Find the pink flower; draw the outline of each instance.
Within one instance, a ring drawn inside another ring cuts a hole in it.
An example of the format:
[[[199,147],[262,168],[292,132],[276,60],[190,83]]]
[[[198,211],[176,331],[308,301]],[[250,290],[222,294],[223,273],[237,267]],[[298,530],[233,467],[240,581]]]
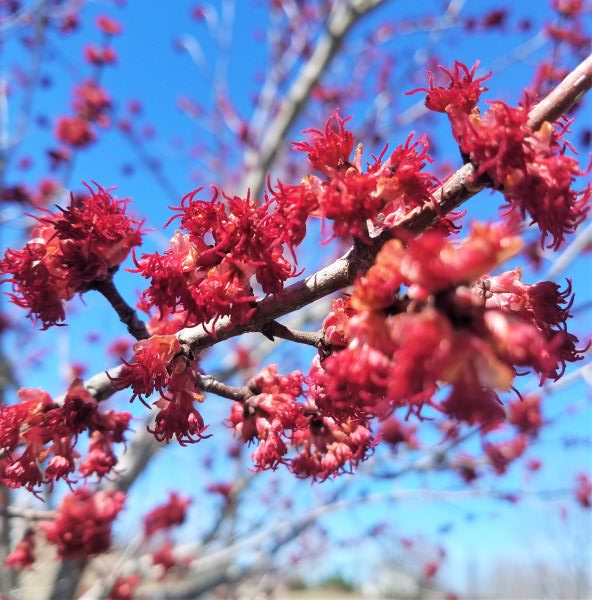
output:
[[[147,339],[136,342],[133,347],[134,353],[134,362],[130,363],[125,362],[120,374],[113,382],[116,389],[132,388],[133,394],[131,400],[138,397],[143,401],[144,397],[150,396],[155,390],[162,393],[168,384],[171,376],[169,366],[175,356],[181,352],[181,347],[177,338],[173,335],[154,335]]]
[[[109,17],[104,15],[100,15],[102,16],[97,17],[96,22],[97,27],[103,32],[111,36],[117,35],[121,33],[123,29],[120,23]]]
[[[156,507],[144,517],[144,534],[148,537],[159,531],[183,524],[186,518],[187,509],[191,503],[190,498],[183,498],[175,492],[169,493],[169,500],[165,503]]]
[[[17,544],[10,554],[6,558],[4,562],[4,567],[11,569],[25,569],[31,566],[35,561],[35,542],[33,530],[28,529],[22,539]]]
[[[114,521],[123,507],[125,496],[124,492],[107,491],[91,492],[84,487],[64,497],[57,510],[55,520],[50,523],[41,523],[48,542],[56,545],[60,558],[84,558],[105,552],[109,549],[111,542],[111,528]]]
[[[55,135],[57,139],[64,143],[76,148],[81,148],[86,146],[95,141],[96,136],[88,120],[76,115],[75,117],[60,117],[57,122],[55,130]]]
[[[249,382],[249,387],[254,394],[241,403],[235,402],[232,407],[229,422],[244,442],[258,441],[258,445],[252,457],[257,469],[261,470],[269,468],[274,469],[284,461],[284,456],[288,450],[287,441],[290,437],[289,431],[295,429],[302,418],[303,405],[297,403],[297,399],[302,393],[302,385],[304,378],[301,372],[295,371],[287,375],[278,375],[276,365],[269,365]]]

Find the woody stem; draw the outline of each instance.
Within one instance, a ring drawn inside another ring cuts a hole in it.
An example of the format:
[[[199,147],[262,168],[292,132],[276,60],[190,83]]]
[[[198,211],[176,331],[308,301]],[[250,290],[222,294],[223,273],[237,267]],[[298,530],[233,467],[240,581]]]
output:
[[[106,279],[94,281],[90,287],[102,294],[111,305],[118,315],[121,322],[125,324],[129,333],[137,340],[146,339],[150,337],[149,333],[144,322],[138,317],[136,312],[132,307],[128,305],[115,286],[112,275]]]

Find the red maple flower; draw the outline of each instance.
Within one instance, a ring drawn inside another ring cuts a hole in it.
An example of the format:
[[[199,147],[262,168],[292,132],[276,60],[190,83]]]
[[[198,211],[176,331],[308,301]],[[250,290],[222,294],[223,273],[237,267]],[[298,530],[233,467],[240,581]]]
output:
[[[348,345],[349,339],[347,333],[347,325],[349,321],[357,312],[351,307],[350,298],[347,298],[338,298],[334,300],[331,305],[331,311],[324,320],[322,325],[323,329],[324,339],[326,343],[336,347],[344,347]]]
[[[494,101],[483,117],[476,115],[470,117],[457,113],[450,113],[453,129],[463,151],[477,167],[479,174],[487,174],[491,179],[495,188],[503,191],[510,212],[515,212],[524,218],[527,214],[540,229],[542,245],[550,238],[549,247],[556,249],[563,243],[566,234],[573,233],[578,225],[584,220],[592,193],[590,184],[578,193],[571,188],[577,176],[584,175],[575,159],[566,155],[566,145],[563,136],[568,127],[555,127],[547,121],[534,133],[528,125],[528,109],[524,106],[513,108],[500,101]]]
[[[505,413],[501,402],[498,396],[493,390],[481,387],[471,386],[464,386],[462,383],[453,387],[452,391],[441,406],[441,410],[454,419],[458,421],[463,421],[471,425],[477,424],[487,428],[497,425],[505,420]]]
[[[35,561],[35,547],[34,530],[28,529],[21,540],[17,544],[10,554],[6,558],[4,562],[4,567],[11,569],[25,569],[31,566]]]
[[[155,425],[153,429],[147,428],[159,442],[165,441],[168,443],[174,436],[181,445],[195,443],[210,436],[204,434],[206,428],[203,418],[195,406],[195,402],[200,402],[204,400],[196,385],[197,373],[196,369],[197,361],[188,361],[184,356],[178,356],[171,365],[171,376],[169,380],[167,390],[154,405],[160,409],[155,418]]]
[[[368,457],[375,443],[368,423],[362,420],[350,419],[341,422],[329,417],[311,417],[306,427],[300,427],[295,430],[291,441],[299,453],[289,461],[289,469],[298,477],[323,481],[330,477],[334,477],[345,472],[349,472]]]
[[[508,421],[521,433],[535,438],[544,423],[541,410],[541,398],[537,395],[529,395],[512,402],[508,408]]]
[[[578,483],[577,484],[575,492],[576,498],[579,504],[584,508],[592,508],[592,481],[588,475],[584,473],[579,473],[576,478]]]
[[[85,57],[88,63],[99,66],[111,64],[115,63],[117,59],[117,55],[115,51],[111,46],[99,47],[91,45],[87,45],[85,48]]]
[[[105,552],[109,549],[111,542],[111,528],[114,521],[123,507],[125,500],[124,492],[105,491],[92,492],[84,487],[64,497],[57,509],[55,520],[50,523],[40,523],[42,528],[49,543],[56,544],[59,558],[84,558]]]
[[[75,88],[74,93],[73,107],[79,117],[90,122],[98,122],[102,125],[106,125],[108,120],[105,114],[111,107],[111,101],[105,90],[92,80],[88,80]]]
[[[99,431],[94,431],[91,436],[87,455],[78,467],[78,471],[85,477],[95,474],[100,479],[112,471],[118,461],[113,451],[112,445],[112,441],[109,436]]]
[[[294,429],[302,416],[303,405],[296,403],[297,398],[302,394],[302,385],[304,378],[301,372],[295,371],[286,375],[278,375],[276,365],[269,365],[248,383],[254,394],[242,402],[235,402],[232,407],[229,422],[244,442],[258,441],[258,446],[251,457],[257,469],[261,470],[269,468],[274,469],[283,461],[288,448],[286,441],[290,436],[287,432]]]
[[[158,506],[144,516],[144,534],[148,537],[159,531],[183,524],[186,518],[187,509],[191,503],[191,499],[181,497],[175,492],[170,492],[168,502]]]
[[[413,449],[419,448],[419,443],[415,435],[417,428],[413,425],[407,424],[392,416],[381,423],[379,434],[380,440],[385,442],[395,449],[400,444],[404,444]]]
[[[128,255],[132,247],[141,243],[141,222],[126,214],[127,200],[118,200],[96,183],[96,190],[88,186],[89,194],[82,197],[72,197],[68,207],[38,219],[39,223],[33,230],[31,241],[21,250],[8,249],[0,263],[0,274],[11,275],[2,283],[11,283],[14,293],[10,294],[12,302],[29,310],[29,317],[42,320],[44,329],[61,322],[65,317],[63,302],[72,298],[74,294],[87,291],[93,282],[108,278],[112,272]]]
[[[106,600],[133,600],[135,590],[139,585],[141,581],[141,576],[137,574],[133,574],[128,576],[119,576],[115,581]]]
[[[505,225],[493,225],[474,223],[469,236],[459,244],[453,244],[439,232],[429,231],[414,239],[405,247],[400,240],[391,240],[386,243],[378,254],[375,263],[366,274],[357,281],[352,300],[352,305],[359,310],[374,310],[391,306],[395,299],[395,294],[401,285],[408,285],[410,297],[419,300],[424,300],[431,294],[468,281],[473,281],[517,252],[520,248],[521,242]]]
[[[440,65],[437,67],[451,80],[447,87],[434,85],[434,74],[428,71],[428,88],[417,88],[406,93],[407,96],[421,91],[426,93],[425,105],[430,110],[438,112],[446,112],[451,109],[456,110],[469,114],[478,103],[481,93],[489,89],[480,85],[491,77],[491,73],[479,78],[474,79],[480,61],[477,61],[470,70],[465,64],[455,60],[453,72]]]
[[[497,475],[503,475],[507,470],[510,464],[518,458],[525,452],[527,445],[527,438],[523,435],[520,435],[507,441],[496,443],[485,443],[483,448]]]
[[[255,299],[250,282],[255,277],[265,294],[282,292],[285,280],[297,273],[296,268],[284,256],[284,247],[293,248],[294,241],[281,213],[271,210],[272,200],[259,207],[251,198],[229,197],[219,198],[220,194],[216,188],[209,202],[197,199],[200,188],[182,198],[181,206],[174,208],[179,214],[171,219],[179,218],[183,229],[190,233],[176,232],[164,254],[143,255],[136,263],[136,271],[151,281],[150,288],[144,292],[142,303],[145,309],[157,306],[163,316],[183,312],[189,322],[206,324],[227,315],[235,322],[245,322],[252,313]]]
[[[117,35],[121,33],[123,29],[121,24],[110,17],[103,15],[97,17],[96,22],[97,27],[103,32],[111,36]]]
[[[324,131],[313,129],[304,130],[309,136],[310,142],[293,142],[292,146],[298,151],[307,152],[309,160],[314,168],[332,177],[335,170],[346,170],[349,166],[350,157],[354,144],[353,134],[345,128],[345,124],[349,121],[351,117],[342,119],[337,111],[330,116],[325,125]]]
[[[57,122],[55,132],[56,138],[64,143],[77,148],[81,148],[86,146],[93,142],[96,138],[95,134],[88,120],[79,116],[72,117],[60,117]]]
[[[168,383],[171,376],[169,366],[175,356],[181,352],[181,347],[177,338],[173,335],[154,335],[147,339],[136,342],[133,347],[134,353],[134,362],[130,363],[126,362],[117,378],[113,380],[115,389],[124,389],[131,386],[133,393],[131,401],[137,397],[144,402],[143,398],[150,396],[156,390],[162,394]]]

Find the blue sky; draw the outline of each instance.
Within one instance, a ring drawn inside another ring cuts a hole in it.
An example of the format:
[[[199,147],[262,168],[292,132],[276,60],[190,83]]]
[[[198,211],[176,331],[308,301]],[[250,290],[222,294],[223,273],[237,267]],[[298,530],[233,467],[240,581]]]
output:
[[[208,66],[216,65],[216,47],[206,26],[189,17],[194,3],[183,0],[173,3],[146,0],[119,8],[107,3],[92,3],[83,12],[81,30],[67,38],[52,37],[44,73],[52,77],[53,85],[35,95],[33,114],[54,117],[69,111],[69,90],[74,80],[91,72],[79,60],[85,43],[101,40],[93,25],[96,15],[107,14],[122,22],[125,33],[113,41],[119,57],[116,67],[106,69],[102,81],[113,96],[119,115],[130,100],[139,99],[144,107],[141,123],[153,125],[157,134],[142,145],[143,153],[162,162],[162,171],[175,190],[165,190],[140,163],[139,154],[115,128],[105,132],[99,144],[78,154],[68,184],[76,189],[81,181],[95,180],[105,186],[117,186],[117,195],[134,199],[130,209],[145,218],[154,231],[147,236],[144,252],[163,248],[174,227],[159,229],[171,214],[168,208],[195,187],[215,183],[225,187],[224,176],[232,172],[237,156],[229,156],[226,170],[208,171],[191,148],[215,148],[220,141],[230,143],[230,134],[192,122],[176,106],[183,95],[202,105],[206,111],[212,106],[212,84],[185,52],[180,52],[174,43],[179,35],[189,34],[198,42]],[[418,532],[446,543],[449,553],[449,566],[443,577],[463,587],[467,560],[478,562],[481,572],[501,557],[528,561],[524,540],[540,555],[551,556],[545,524],[557,510],[555,506],[510,505],[489,500],[464,500],[458,503],[410,502],[335,515],[325,521],[332,535],[358,534],[361,526],[386,518],[396,530],[408,536]],[[460,29],[445,33],[441,41],[423,33],[404,36],[385,49],[396,57],[391,80],[394,106],[385,121],[385,136],[392,147],[403,142],[412,129],[419,133],[429,129],[440,159],[460,167],[460,160],[444,115],[398,127],[395,116],[420,100],[420,96],[404,97],[403,92],[424,84],[422,51],[437,45],[439,60],[448,65],[456,58],[470,65],[480,59],[483,73],[498,65],[484,99],[500,98],[514,104],[521,99],[522,84],[531,79],[536,60],[546,51],[543,46],[523,63],[510,60],[506,69],[501,59],[514,48],[531,39],[550,13],[546,2],[531,0],[515,4],[507,29],[472,37]],[[125,331],[101,298],[89,294],[73,304],[68,328],[33,335],[26,326],[9,341],[24,346],[30,355],[56,350],[58,357],[46,357],[37,368],[19,368],[22,385],[44,387],[54,394],[62,392],[65,380],[58,374],[69,361],[84,360],[89,375],[106,367],[102,347]],[[139,481],[129,501],[124,520],[124,531],[133,531],[140,513],[164,498],[172,488],[195,496],[191,523],[183,535],[188,537],[208,520],[212,501],[195,492],[195,485],[234,476],[231,465],[220,456],[220,444],[215,437],[190,448],[169,447]],[[533,489],[549,489],[571,484],[574,472],[592,469],[589,446],[592,429],[589,387],[582,381],[546,399],[545,413],[558,416],[528,455],[542,457],[546,468],[528,484]],[[258,74],[268,68],[268,59],[257,37],[268,27],[268,13],[264,2],[238,1],[228,66],[228,94],[242,116],[249,117]],[[16,155],[33,157],[33,168],[25,173],[9,172],[32,183],[45,174],[43,153],[51,141],[51,131],[32,127]],[[379,22],[401,20],[424,12],[426,3],[441,8],[442,2],[406,4],[392,1],[361,24],[352,34],[352,47]],[[579,306],[592,298],[589,255],[579,258],[564,276],[572,276]],[[326,483],[324,491],[306,482],[295,482],[282,475],[280,480],[301,510],[312,503],[315,497],[343,483]],[[502,196],[483,192],[466,204],[470,219],[495,218]],[[343,114],[352,114],[354,131],[367,115],[378,65],[368,65],[368,95],[341,107]],[[396,484],[410,489],[425,485],[435,489],[461,486],[455,478],[437,475],[399,480]],[[394,484],[349,476],[348,495],[367,489],[388,491]],[[328,262],[335,250],[330,246],[308,258],[313,243],[299,255],[307,274],[318,263]],[[323,125],[319,109],[313,108],[297,123],[289,139],[301,139],[302,127]],[[129,299],[144,287],[144,282],[121,271],[116,281]],[[351,559],[338,549],[320,572],[336,570],[351,574]],[[228,407],[223,400],[211,398],[205,409],[212,424],[225,418]],[[498,1],[467,2],[463,14],[480,15],[500,6]],[[517,465],[499,486],[512,489],[524,485],[524,470]],[[348,77],[352,62],[347,55],[327,78],[337,83]],[[0,69],[6,71],[21,60],[17,45],[8,45]],[[285,347],[278,351],[296,365],[308,361],[310,353]],[[573,330],[586,337],[590,330],[589,310],[573,319]],[[6,244],[19,239],[23,219],[18,219],[2,234]],[[533,19],[533,29],[521,34],[516,26],[523,16]],[[215,472],[207,474],[201,465],[207,455],[215,456]],[[229,351],[227,344],[206,363],[208,369]],[[561,440],[567,436],[588,441],[569,448]],[[111,403],[130,410],[124,393]],[[130,408],[139,417],[146,413],[141,404]],[[99,343],[87,341],[90,333],[99,333]],[[123,175],[124,165],[134,166],[133,175]],[[374,558],[370,544],[365,559],[371,565]],[[380,147],[367,144],[366,154],[380,151]],[[580,409],[570,414],[564,408],[577,403]],[[221,439],[226,434],[213,425]],[[260,487],[271,478],[265,473]],[[535,281],[528,272],[525,281]],[[18,319],[18,311],[7,309]]]

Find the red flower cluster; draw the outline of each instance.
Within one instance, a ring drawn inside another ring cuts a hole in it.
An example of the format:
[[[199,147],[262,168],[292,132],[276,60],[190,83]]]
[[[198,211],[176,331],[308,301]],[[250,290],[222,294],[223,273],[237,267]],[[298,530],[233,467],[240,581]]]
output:
[[[419,443],[415,436],[416,428],[414,425],[407,424],[402,422],[393,416],[392,416],[381,424],[379,433],[381,441],[383,441],[395,448],[400,444],[405,444],[410,448],[415,449],[419,447]]]
[[[259,443],[251,458],[258,469],[275,468],[284,461],[284,456],[288,450],[286,441],[290,436],[288,432],[294,430],[304,417],[302,404],[297,404],[297,399],[302,393],[303,375],[298,370],[286,375],[278,375],[276,365],[270,365],[264,369],[248,384],[253,393],[244,403],[235,402],[231,408],[230,423],[244,442],[250,442],[256,439]]]
[[[120,374],[113,381],[114,388],[120,390],[131,387],[133,392],[130,402],[137,397],[145,404],[144,398],[157,391],[161,394],[160,399],[153,404],[161,410],[156,416],[154,429],[149,429],[158,441],[170,441],[174,436],[182,444],[197,442],[205,437],[203,433],[206,428],[201,414],[194,407],[196,401],[200,402],[204,399],[196,386],[197,372],[197,361],[187,359],[181,352],[181,347],[176,337],[170,333],[169,335],[155,335],[134,345],[135,361],[131,363],[125,362]]]
[[[568,127],[554,126],[546,121],[536,132],[528,126],[528,106],[512,107],[500,101],[494,101],[483,117],[475,107],[483,88],[479,85],[485,78],[473,81],[476,64],[470,72],[462,63],[456,63],[454,74],[448,72],[451,82],[448,88],[434,87],[430,73],[430,89],[419,88],[427,92],[426,106],[432,110],[448,113],[454,134],[462,151],[476,167],[479,175],[488,175],[494,188],[502,191],[507,201],[510,213],[515,213],[524,218],[528,215],[541,231],[541,243],[545,244],[550,237],[548,246],[557,249],[563,242],[566,234],[573,233],[578,225],[584,220],[592,193],[591,184],[578,193],[570,188],[577,177],[584,175],[575,159],[564,154],[569,145],[563,137]]]
[[[13,550],[6,558],[3,565],[7,568],[20,570],[25,569],[32,565],[35,561],[35,535],[33,529],[28,529],[22,539],[18,542]]]
[[[158,506],[148,513],[144,518],[144,533],[147,537],[151,536],[160,530],[165,530],[175,526],[185,523],[187,509],[191,503],[190,498],[182,498],[175,492],[171,492],[168,501],[162,505]]]
[[[97,27],[104,33],[110,36],[120,35],[123,30],[122,25],[117,21],[105,15],[100,15],[102,16],[97,17],[96,22]]]
[[[70,387],[62,406],[57,405],[45,391],[37,389],[22,389],[18,392],[20,403],[13,405],[0,407],[0,483],[12,488],[25,487],[32,491],[39,485],[61,479],[68,481],[76,469],[76,460],[79,456],[75,447],[79,433],[87,431],[91,434],[91,442],[86,459],[79,465],[78,470],[85,477],[96,473],[100,478],[112,470],[117,461],[112,449],[112,444],[125,442],[124,433],[128,428],[131,415],[126,412],[99,412],[97,402],[84,387],[78,379]]]
[[[302,132],[310,135],[310,142],[292,142],[293,147],[298,151],[307,152],[309,160],[314,168],[330,176],[337,170],[346,170],[351,166],[349,161],[354,145],[354,135],[344,127],[351,117],[342,119],[337,111],[326,121],[324,132],[317,129],[307,129]]]
[[[292,441],[298,453],[290,462],[290,469],[297,477],[311,477],[322,481],[330,477],[346,472],[350,472],[362,461],[366,459],[370,450],[375,443],[367,422],[357,419],[347,419],[342,421],[328,417],[312,416],[307,427],[298,429],[294,433]]]
[[[299,232],[299,238],[304,237],[306,220],[310,214],[334,221],[333,229],[336,236],[352,235],[362,239],[368,239],[368,220],[374,228],[389,226],[413,207],[420,206],[431,200],[433,191],[438,183],[434,176],[423,172],[426,162],[432,162],[427,152],[429,146],[424,138],[412,143],[411,136],[385,159],[386,149],[363,173],[362,164],[362,145],[358,146],[354,159],[350,162],[354,141],[352,133],[344,127],[349,119],[342,119],[336,111],[327,121],[324,132],[317,130],[306,130],[310,135],[310,142],[293,143],[295,149],[306,152],[313,167],[323,173],[328,179],[324,181],[311,175],[305,178],[300,185],[279,185],[272,193],[291,230]]]
[[[106,279],[128,255],[132,247],[141,243],[140,222],[126,214],[127,200],[116,199],[106,190],[96,184],[96,189],[89,188],[89,194],[83,197],[72,196],[70,206],[38,219],[39,223],[33,230],[32,238],[22,250],[8,249],[0,263],[0,274],[10,276],[2,281],[11,283],[14,291],[10,296],[14,303],[29,310],[29,317],[41,320],[44,329],[65,320],[64,301],[71,299],[75,294],[87,291],[95,281]]]
[[[298,396],[302,395],[303,374],[297,371],[285,376],[277,375],[277,366],[271,364],[249,383],[249,387],[255,394],[244,401],[234,403],[229,421],[244,442],[258,440],[259,444],[252,457],[257,469],[277,468],[278,464],[285,464],[297,476],[323,480],[350,470],[366,457],[374,442],[366,422],[358,419],[340,420],[324,416],[315,403],[316,397],[322,392],[314,368],[308,378],[309,396],[307,403],[297,403]],[[290,445],[295,449],[296,455],[286,459]],[[317,360],[316,368],[321,369]]]
[[[167,392],[154,404],[159,408],[159,412],[156,416],[154,429],[147,428],[159,442],[165,441],[169,442],[174,436],[181,445],[197,442],[209,436],[204,434],[207,428],[201,415],[195,407],[195,402],[203,402],[203,397],[196,385],[197,374],[196,361],[191,362],[181,357],[172,364],[172,375],[169,381]]]
[[[201,188],[184,197],[178,208],[181,228],[189,233],[176,232],[171,241],[169,249],[162,255],[157,253],[144,255],[136,262],[138,272],[151,281],[151,287],[144,293],[142,304],[144,308],[157,307],[163,316],[183,312],[187,324],[204,323],[227,315],[238,322],[246,321],[252,313],[255,298],[249,281],[254,276],[265,294],[280,292],[286,280],[296,274],[296,269],[284,256],[285,247],[292,249],[300,240],[295,240],[280,213],[271,209],[271,201],[259,207],[251,198],[227,197],[220,199],[217,189],[209,202],[195,199]]]
[[[74,89],[74,98],[72,104],[75,114],[70,117],[60,117],[56,124],[55,135],[58,140],[69,146],[80,148],[87,146],[96,139],[93,122],[106,127],[109,123],[107,113],[111,107],[111,101],[105,90],[92,80],[88,80]]]
[[[575,492],[576,498],[579,504],[584,508],[592,508],[592,481],[588,475],[584,473],[577,474],[577,484]]]
[[[428,232],[409,242],[406,249],[399,240],[388,241],[378,255],[374,266],[357,281],[350,304],[359,312],[346,318],[341,307],[337,306],[329,320],[330,327],[340,315],[340,333],[336,337],[333,329],[328,329],[341,346],[322,362],[322,370],[316,372],[315,379],[320,393],[315,393],[314,400],[321,414],[338,419],[384,417],[400,405],[418,414],[426,401],[456,420],[492,426],[506,417],[495,391],[509,391],[518,367],[531,368],[545,378],[558,379],[567,362],[581,359],[574,345],[577,339],[565,331],[565,322],[569,315],[569,289],[563,292],[550,281],[531,286],[521,282],[517,271],[490,278],[480,276],[519,250],[519,240],[510,235],[506,227],[475,225],[469,237],[460,244],[453,244],[436,232]],[[452,386],[451,394],[438,404],[431,398],[444,383]],[[522,428],[530,433],[535,425],[523,423]]]
[[[109,120],[106,114],[111,107],[111,101],[105,90],[92,80],[88,80],[74,89],[74,94],[73,107],[79,118],[91,122],[96,122],[101,125],[105,126],[109,124]]]
[[[71,117],[59,117],[55,129],[55,135],[58,140],[73,147],[80,148],[84,147],[95,141],[96,135],[90,123],[86,120],[78,116]]]
[[[478,60],[470,70],[461,62],[455,61],[453,72],[440,65],[439,69],[451,80],[447,87],[434,85],[434,73],[428,71],[428,88],[417,88],[404,94],[409,95],[419,92],[426,92],[425,104],[428,109],[437,112],[446,112],[452,109],[469,114],[477,106],[481,93],[489,89],[480,85],[491,77],[491,73],[479,78],[474,79],[479,64]]]
[[[525,435],[519,435],[507,441],[496,443],[485,443],[483,449],[493,468],[498,475],[504,475],[510,464],[522,455],[525,451],[527,447],[527,440]]]
[[[104,553],[109,549],[111,542],[111,530],[112,524],[122,509],[125,501],[125,496],[124,492],[106,491],[93,492],[83,487],[64,497],[56,512],[56,516],[54,522],[41,524],[48,542],[56,545],[60,558],[86,558],[93,555]]]
[[[141,581],[140,575],[136,574],[125,576],[120,576],[116,579],[106,600],[133,600],[135,591]]]
[[[125,363],[118,377],[113,381],[115,389],[123,389],[131,387],[133,393],[131,401],[138,397],[143,401],[144,397],[150,396],[155,390],[162,394],[168,384],[171,377],[169,366],[175,356],[181,352],[181,347],[177,338],[173,335],[154,335],[147,339],[138,341],[133,345],[134,357],[134,363],[123,362]]]
[[[85,48],[85,57],[88,63],[98,66],[110,65],[115,63],[117,59],[117,55],[114,49],[109,46],[98,47],[93,45],[87,45]]]

